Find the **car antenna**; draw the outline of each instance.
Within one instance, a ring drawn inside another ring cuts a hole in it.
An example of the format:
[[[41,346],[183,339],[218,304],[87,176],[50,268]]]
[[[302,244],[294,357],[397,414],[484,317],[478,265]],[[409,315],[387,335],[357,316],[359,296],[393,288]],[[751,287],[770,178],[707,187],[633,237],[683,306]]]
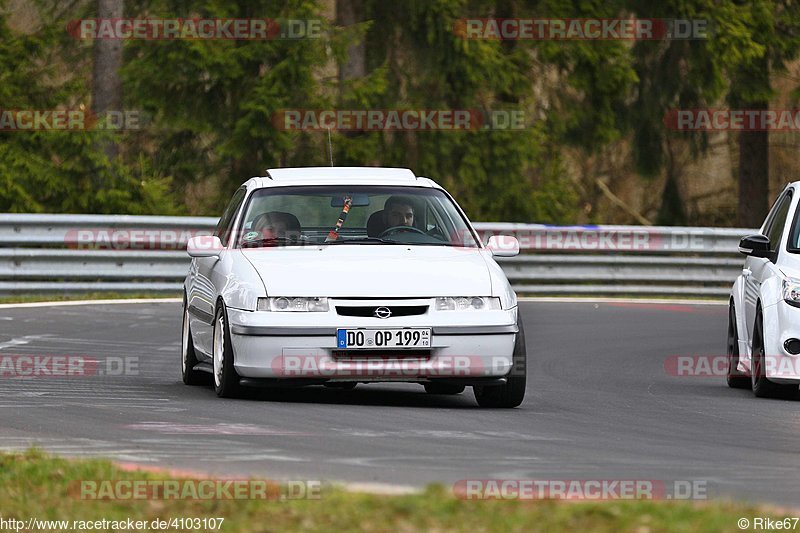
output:
[[[330,164],[332,168],[334,165],[332,147],[331,134],[331,130],[330,125],[327,129],[328,133],[328,142],[329,148]]]

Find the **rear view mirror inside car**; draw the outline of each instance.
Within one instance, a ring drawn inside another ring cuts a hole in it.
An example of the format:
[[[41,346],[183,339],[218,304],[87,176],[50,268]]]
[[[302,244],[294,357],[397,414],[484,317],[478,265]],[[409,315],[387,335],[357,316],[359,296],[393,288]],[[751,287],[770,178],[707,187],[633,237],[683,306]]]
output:
[[[370,200],[368,195],[364,194],[357,194],[351,195],[352,201],[351,206],[355,207],[366,206],[370,206]],[[344,207],[344,196],[335,196],[331,198],[331,207]]]

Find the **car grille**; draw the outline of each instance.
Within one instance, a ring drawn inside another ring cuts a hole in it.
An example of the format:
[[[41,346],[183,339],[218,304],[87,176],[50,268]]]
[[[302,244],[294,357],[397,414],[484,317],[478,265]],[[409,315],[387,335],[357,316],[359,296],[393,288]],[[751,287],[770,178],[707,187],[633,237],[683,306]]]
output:
[[[428,309],[429,305],[405,306],[376,306],[336,306],[336,311],[340,316],[359,317],[375,317],[375,310],[379,307],[387,307],[391,312],[391,317],[400,317],[422,315],[426,313]]]
[[[363,359],[367,358],[374,359],[395,359],[422,358],[426,359],[431,357],[431,350],[422,350],[406,349],[398,350],[376,349],[360,349],[356,350],[331,350],[331,356],[336,359]]]

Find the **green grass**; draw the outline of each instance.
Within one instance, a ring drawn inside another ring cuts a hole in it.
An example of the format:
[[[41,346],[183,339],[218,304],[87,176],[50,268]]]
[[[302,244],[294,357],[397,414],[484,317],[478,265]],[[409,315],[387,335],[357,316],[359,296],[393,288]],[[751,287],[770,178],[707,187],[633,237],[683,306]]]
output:
[[[164,293],[126,293],[104,292],[91,292],[87,293],[63,294],[64,293],[45,294],[25,294],[6,296],[0,296],[0,304],[45,302],[54,301],[102,300],[109,299],[128,299],[151,298],[178,298],[181,296],[179,292],[174,294]]]
[[[227,533],[241,531],[463,531],[596,531],[604,532],[717,531],[737,531],[736,521],[740,517],[769,516],[781,518],[777,511],[729,502],[685,502],[625,501],[574,503],[551,501],[467,501],[454,498],[447,487],[431,486],[419,495],[386,496],[347,492],[339,488],[324,487],[320,499],[283,501],[241,500],[194,501],[190,500],[81,500],[75,493],[75,480],[164,479],[169,476],[137,471],[122,471],[106,460],[67,460],[48,456],[39,451],[31,450],[22,454],[0,454],[0,518],[65,520],[148,520],[188,517],[225,518],[222,530]]]

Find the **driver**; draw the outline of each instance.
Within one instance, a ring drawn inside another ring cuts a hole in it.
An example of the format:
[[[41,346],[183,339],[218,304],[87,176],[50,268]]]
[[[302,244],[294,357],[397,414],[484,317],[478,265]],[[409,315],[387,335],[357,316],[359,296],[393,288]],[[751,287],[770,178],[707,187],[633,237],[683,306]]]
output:
[[[407,198],[400,196],[391,196],[385,201],[384,210],[385,221],[388,228],[399,226],[405,226],[414,227],[414,208],[412,202]]]

